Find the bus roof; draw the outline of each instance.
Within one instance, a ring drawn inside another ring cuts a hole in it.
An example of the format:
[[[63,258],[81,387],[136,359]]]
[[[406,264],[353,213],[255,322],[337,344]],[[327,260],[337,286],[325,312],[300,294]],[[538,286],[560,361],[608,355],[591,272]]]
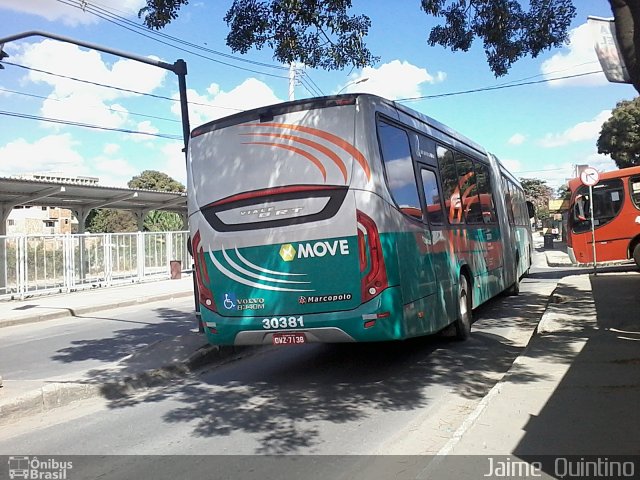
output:
[[[442,123],[428,116],[399,103],[373,94],[355,93],[303,99],[275,104],[241,112],[211,121],[195,128],[190,135],[192,139],[202,134],[253,120],[267,121],[277,115],[313,109],[347,105],[355,105],[357,100],[369,101],[373,103],[386,104],[422,122],[427,124],[431,127],[481,153],[486,154],[484,147]]]

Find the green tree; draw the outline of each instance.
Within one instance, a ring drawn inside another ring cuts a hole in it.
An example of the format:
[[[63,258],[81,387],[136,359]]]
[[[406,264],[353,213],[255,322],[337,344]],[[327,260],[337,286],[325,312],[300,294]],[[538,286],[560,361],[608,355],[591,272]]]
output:
[[[234,0],[225,17],[229,30],[226,39],[227,45],[235,52],[245,53],[253,47],[260,49],[267,46],[273,50],[275,59],[281,63],[301,62],[313,68],[340,69],[350,65],[357,68],[370,65],[379,60],[366,48],[365,39],[372,21],[365,15],[348,15],[352,5],[352,0]],[[421,0],[419,5],[428,15],[444,18],[444,24],[433,27],[428,38],[429,45],[440,45],[456,51],[467,51],[476,37],[482,41],[489,66],[496,76],[504,75],[515,61],[527,55],[534,57],[546,50],[559,46],[566,41],[570,24],[575,15],[574,0]],[[640,66],[637,61],[636,52],[640,51],[640,3],[636,0],[608,0],[616,23],[616,36],[634,87],[640,93]],[[139,15],[150,28],[160,29],[176,18],[179,10],[189,0],[147,0]]]
[[[97,209],[92,211],[87,220],[86,230],[92,233],[112,233],[133,232],[137,232],[137,224],[135,216],[132,212],[123,210],[109,209]]]
[[[624,168],[637,165],[640,165],[640,97],[636,97],[634,100],[618,102],[611,116],[603,125],[597,143],[598,153],[609,154],[619,168]]]
[[[177,214],[172,212],[152,211],[146,215],[144,222],[144,227],[146,231],[156,232],[177,231],[181,230],[186,227],[183,224],[182,218]]]
[[[186,188],[182,184],[163,172],[152,170],[145,170],[138,175],[133,177],[128,183],[129,188],[144,189],[171,192],[185,192]],[[172,212],[154,211],[150,211],[146,216],[144,220],[144,229],[147,231],[176,231],[181,230],[185,227],[181,218],[178,214]]]
[[[186,187],[168,175],[162,172],[154,170],[145,170],[138,175],[133,177],[127,184],[129,188],[136,189],[143,189],[170,192],[184,192]]]
[[[546,181],[538,179],[532,179],[520,178],[521,184],[525,192],[526,200],[531,201],[535,208],[537,218],[544,218],[549,216],[549,201],[553,195],[553,189],[546,184]]]
[[[567,184],[560,186],[556,191],[555,195],[556,199],[569,200],[571,195],[571,191],[568,186]]]

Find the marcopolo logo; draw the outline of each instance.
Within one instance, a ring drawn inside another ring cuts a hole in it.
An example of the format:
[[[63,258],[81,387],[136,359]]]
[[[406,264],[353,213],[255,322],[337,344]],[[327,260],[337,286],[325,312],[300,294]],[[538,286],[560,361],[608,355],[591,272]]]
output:
[[[297,248],[290,244],[285,244],[281,246],[279,253],[284,261],[289,262],[295,259],[323,257],[327,256],[349,255],[349,245],[346,239],[312,242],[298,243]]]
[[[334,302],[347,301],[352,299],[353,297],[351,293],[342,293],[340,294],[335,294],[316,296],[300,296],[298,301],[300,305],[309,304],[319,303]]]

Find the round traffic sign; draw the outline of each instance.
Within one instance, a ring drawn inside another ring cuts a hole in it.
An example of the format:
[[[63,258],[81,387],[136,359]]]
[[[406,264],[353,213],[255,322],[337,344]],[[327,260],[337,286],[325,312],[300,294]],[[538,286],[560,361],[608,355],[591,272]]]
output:
[[[599,173],[595,168],[591,167],[587,167],[581,172],[580,177],[582,183],[587,186],[592,186],[597,184],[599,180]]]

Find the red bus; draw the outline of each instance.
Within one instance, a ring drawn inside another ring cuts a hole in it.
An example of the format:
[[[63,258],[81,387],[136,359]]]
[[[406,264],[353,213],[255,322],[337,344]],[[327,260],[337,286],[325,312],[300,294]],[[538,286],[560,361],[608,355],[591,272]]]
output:
[[[594,225],[597,262],[617,261],[633,259],[640,268],[640,166],[637,166],[600,174],[600,180],[593,188]],[[573,178],[568,184],[571,194],[571,199],[568,226],[568,253],[573,263],[593,263],[593,248],[589,188],[581,183],[580,178]]]

